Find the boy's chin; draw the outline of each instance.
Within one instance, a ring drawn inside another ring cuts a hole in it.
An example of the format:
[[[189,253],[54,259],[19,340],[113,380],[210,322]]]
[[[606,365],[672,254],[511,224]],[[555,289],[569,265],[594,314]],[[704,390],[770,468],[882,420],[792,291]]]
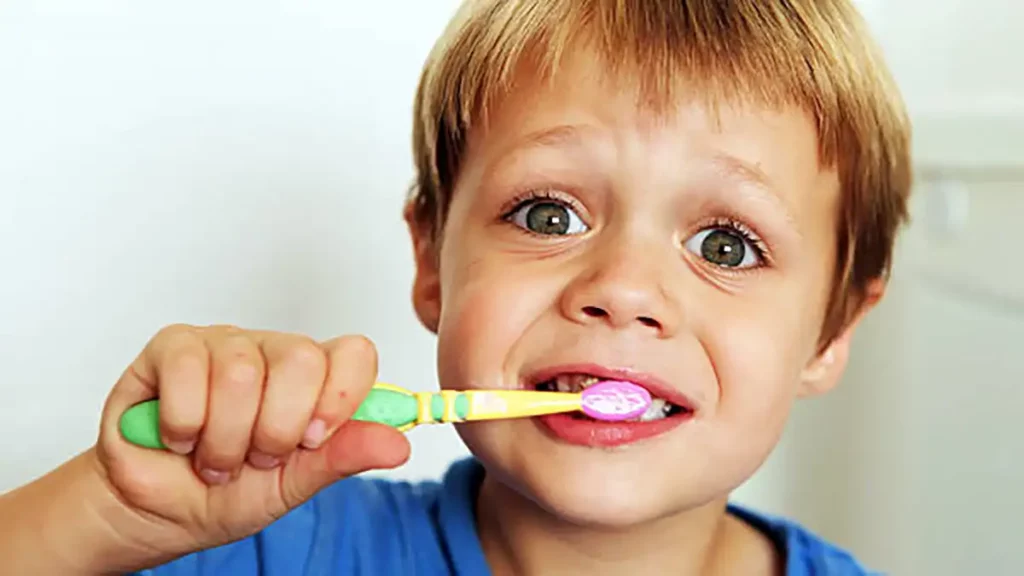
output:
[[[706,504],[715,497],[690,492],[687,480],[666,470],[646,470],[642,467],[607,462],[601,467],[584,459],[548,459],[540,458],[523,468],[513,469],[499,465],[487,467],[493,472],[497,472],[495,480],[504,483],[506,494],[515,493],[524,505],[536,505],[538,512],[564,524],[598,530],[618,530],[651,523]]]
[[[579,527],[600,530],[619,530],[650,523],[671,515],[678,511],[671,499],[664,494],[591,490],[573,490],[570,484],[556,486],[546,486],[534,487],[533,493],[528,495],[543,509],[559,521]]]
[[[502,507],[536,506],[535,511],[565,524],[595,529],[614,530],[651,523],[711,504],[729,493],[728,478],[708,474],[705,459],[698,456],[666,458],[665,453],[685,453],[685,447],[675,444],[651,444],[612,450],[571,446],[553,441],[528,428],[499,423],[477,428],[461,427],[459,432],[469,449],[483,464],[491,481],[502,487],[490,494],[502,500],[491,504]]]

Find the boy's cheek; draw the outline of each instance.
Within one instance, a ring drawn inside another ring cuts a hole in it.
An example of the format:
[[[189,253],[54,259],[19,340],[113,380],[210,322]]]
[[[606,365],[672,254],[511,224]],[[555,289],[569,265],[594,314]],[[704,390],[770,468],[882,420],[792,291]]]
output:
[[[734,432],[736,441],[743,442],[745,433],[755,437],[772,436],[780,431],[799,390],[805,352],[814,340],[805,328],[808,323],[798,307],[777,305],[701,311],[701,317],[692,319],[697,323],[695,336],[712,370],[708,376],[709,382],[700,388],[709,398],[706,415],[730,437]]]
[[[517,357],[531,326],[550,309],[549,299],[544,296],[547,291],[544,286],[535,286],[514,277],[491,276],[483,269],[488,265],[481,265],[479,274],[469,274],[462,277],[446,291],[438,337],[438,368],[442,385],[446,387],[499,388],[513,385],[516,374],[503,372],[508,368],[514,370],[524,358]]]

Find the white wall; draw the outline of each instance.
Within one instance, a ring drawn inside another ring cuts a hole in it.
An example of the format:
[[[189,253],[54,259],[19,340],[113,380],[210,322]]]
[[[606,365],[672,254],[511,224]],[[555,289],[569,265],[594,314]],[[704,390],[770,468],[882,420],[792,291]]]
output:
[[[343,332],[365,332],[378,341],[383,378],[414,388],[435,387],[433,339],[416,324],[408,300],[411,260],[399,212],[412,173],[409,147],[410,107],[419,67],[458,0],[387,2],[35,2],[11,0],[0,5],[0,398],[0,491],[24,482],[93,442],[99,408],[114,379],[157,327],[169,322],[222,323],[307,332],[325,338]],[[894,574],[1010,574],[1015,517],[1024,511],[1019,489],[1024,477],[1019,453],[1022,364],[1013,361],[1024,337],[1019,297],[1024,295],[1024,276],[1013,239],[1024,196],[1019,182],[974,183],[1020,160],[1024,139],[1024,75],[1014,71],[1011,55],[1023,53],[1024,41],[1010,28],[1022,11],[1012,0],[861,1],[901,80],[918,124],[918,156],[930,171],[968,167],[968,219],[958,235],[942,231],[934,203],[918,199],[916,224],[904,241],[891,295],[857,340],[855,361],[842,387],[829,397],[800,404],[782,445],[763,470],[738,493],[741,500],[796,517],[865,557],[871,564]],[[415,430],[413,460],[399,476],[433,477],[464,451],[450,428]],[[938,198],[925,180],[921,198]]]
[[[1020,573],[1020,516],[1024,511],[1024,462],[1021,458],[1021,440],[1024,436],[1024,364],[1019,360],[1024,339],[1024,274],[1019,255],[1012,253],[1013,234],[1024,211],[1024,182],[971,185],[971,213],[961,238],[946,245],[922,234],[909,238],[905,257],[908,291],[915,296],[907,300],[904,320],[910,331],[906,361],[910,376],[901,384],[907,388],[901,428],[906,448],[904,490],[905,506],[913,515],[914,573],[924,574],[999,574],[1008,576]],[[869,519],[861,518],[865,531]]]
[[[1020,73],[1019,58],[1022,52],[1021,21],[1024,16],[1024,5],[1016,0],[861,0],[863,11],[876,32],[915,115],[945,117],[950,115],[1019,116],[1024,113],[1024,74]]]
[[[400,2],[4,2],[0,9],[0,355],[0,491],[44,472],[94,440],[99,407],[118,375],[156,329],[169,322],[220,323],[299,331],[325,338],[345,332],[367,332],[380,346],[382,377],[415,389],[436,387],[433,340],[416,322],[409,303],[411,256],[400,212],[412,171],[410,148],[411,104],[420,66],[456,4],[456,0]],[[434,476],[463,449],[449,428],[416,431],[416,453],[403,475]]]

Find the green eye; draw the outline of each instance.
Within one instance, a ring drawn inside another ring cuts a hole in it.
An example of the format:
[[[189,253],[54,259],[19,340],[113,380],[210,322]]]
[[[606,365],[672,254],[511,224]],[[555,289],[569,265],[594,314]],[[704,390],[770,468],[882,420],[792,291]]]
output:
[[[709,228],[697,233],[686,242],[686,248],[706,261],[719,267],[741,269],[755,267],[761,264],[761,257],[758,251],[742,233],[726,228]]]
[[[526,202],[510,215],[510,221],[518,226],[536,234],[545,235],[572,235],[586,232],[589,228],[575,212],[563,203],[548,200]]]

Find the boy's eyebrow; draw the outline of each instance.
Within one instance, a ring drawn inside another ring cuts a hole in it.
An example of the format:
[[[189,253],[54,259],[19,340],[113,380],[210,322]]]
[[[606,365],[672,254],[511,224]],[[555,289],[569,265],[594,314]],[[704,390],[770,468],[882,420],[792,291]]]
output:
[[[516,144],[515,148],[528,148],[536,146],[544,147],[549,146],[556,146],[565,144],[576,145],[581,144],[581,127],[576,125],[558,125],[528,133]]]
[[[721,174],[732,179],[752,184],[769,192],[773,192],[773,183],[766,173],[757,166],[734,156],[719,152],[711,157],[712,164]],[[525,148],[570,145],[574,146],[580,144],[582,140],[582,132],[585,126],[567,124],[546,128],[528,133],[513,145],[514,149]]]
[[[711,161],[720,174],[732,180],[751,185],[751,187],[759,192],[758,196],[776,206],[784,216],[790,226],[797,230],[796,223],[786,203],[778,193],[771,178],[758,166],[732,155],[724,153],[719,153],[712,156]]]
[[[719,153],[712,156],[712,163],[721,174],[730,178],[754,185],[769,192],[773,190],[773,184],[771,180],[763,170],[758,166],[731,155],[723,153]]]
[[[498,170],[507,162],[509,158],[523,151],[538,148],[554,148],[559,147],[580,148],[583,144],[581,129],[588,127],[571,124],[563,124],[551,127],[547,127],[533,131],[512,140],[500,148],[493,159],[485,168],[485,172],[489,174]]]

